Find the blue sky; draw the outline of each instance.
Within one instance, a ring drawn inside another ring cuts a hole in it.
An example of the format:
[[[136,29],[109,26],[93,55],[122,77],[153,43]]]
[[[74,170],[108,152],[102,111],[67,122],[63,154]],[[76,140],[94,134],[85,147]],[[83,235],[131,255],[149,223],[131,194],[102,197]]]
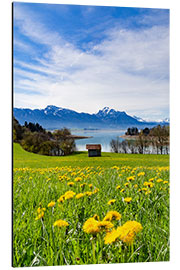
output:
[[[26,108],[44,108],[48,105],[54,105],[75,110],[93,113],[106,106],[147,119],[157,120],[169,117],[169,10],[161,9],[124,8],[117,7],[85,6],[73,5],[22,3],[15,2],[13,11],[14,71],[14,106]]]

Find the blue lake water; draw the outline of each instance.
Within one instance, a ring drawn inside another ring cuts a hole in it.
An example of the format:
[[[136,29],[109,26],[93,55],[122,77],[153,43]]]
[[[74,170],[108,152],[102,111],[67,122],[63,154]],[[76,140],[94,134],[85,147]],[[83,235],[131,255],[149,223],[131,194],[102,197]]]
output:
[[[85,139],[75,140],[76,144],[76,147],[78,151],[86,151],[86,144],[101,144],[102,150],[102,152],[110,152],[111,150],[110,145],[110,141],[113,139],[115,139],[120,136],[125,134],[126,130],[71,130],[71,133],[74,135],[87,136],[92,136],[92,138]],[[120,138],[118,139],[121,141],[124,139]]]

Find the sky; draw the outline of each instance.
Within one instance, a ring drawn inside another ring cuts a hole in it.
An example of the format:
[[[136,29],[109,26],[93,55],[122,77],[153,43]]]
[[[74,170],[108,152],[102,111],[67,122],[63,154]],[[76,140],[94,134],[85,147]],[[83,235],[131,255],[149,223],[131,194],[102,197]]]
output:
[[[14,2],[13,11],[13,73],[14,107],[21,108],[44,108],[48,105],[53,105],[74,110],[78,112],[96,113],[105,106],[121,111],[125,111],[130,115],[135,115],[146,120],[157,120],[169,118],[169,9],[136,8],[71,5],[26,3]]]

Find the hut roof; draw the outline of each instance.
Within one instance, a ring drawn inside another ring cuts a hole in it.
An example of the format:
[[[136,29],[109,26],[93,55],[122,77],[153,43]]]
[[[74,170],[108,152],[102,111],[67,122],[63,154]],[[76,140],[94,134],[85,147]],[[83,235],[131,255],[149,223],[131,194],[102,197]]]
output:
[[[87,149],[90,150],[88,149],[93,150],[101,150],[101,144],[86,144],[86,149]]]

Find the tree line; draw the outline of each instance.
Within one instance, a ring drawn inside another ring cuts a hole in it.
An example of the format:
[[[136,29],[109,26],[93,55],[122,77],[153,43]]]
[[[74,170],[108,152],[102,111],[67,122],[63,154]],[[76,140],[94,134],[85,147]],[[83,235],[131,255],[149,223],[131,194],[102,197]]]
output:
[[[73,138],[71,137],[71,133],[69,129],[65,128],[53,131],[54,132],[47,131],[40,125],[37,123],[33,123],[25,121],[24,125],[20,125],[18,121],[13,116],[13,141],[16,142],[20,143],[24,150],[31,152],[40,154],[45,155],[53,155],[57,156],[62,155],[68,155],[73,153],[76,149],[75,142]]]
[[[169,154],[169,126],[165,125],[163,126],[159,125],[150,129],[148,128],[139,131],[137,128],[128,128],[125,134],[129,138],[122,141],[117,137],[116,139],[111,140],[110,144],[111,148],[111,151],[117,153],[122,153],[143,154],[149,153],[164,154]]]

